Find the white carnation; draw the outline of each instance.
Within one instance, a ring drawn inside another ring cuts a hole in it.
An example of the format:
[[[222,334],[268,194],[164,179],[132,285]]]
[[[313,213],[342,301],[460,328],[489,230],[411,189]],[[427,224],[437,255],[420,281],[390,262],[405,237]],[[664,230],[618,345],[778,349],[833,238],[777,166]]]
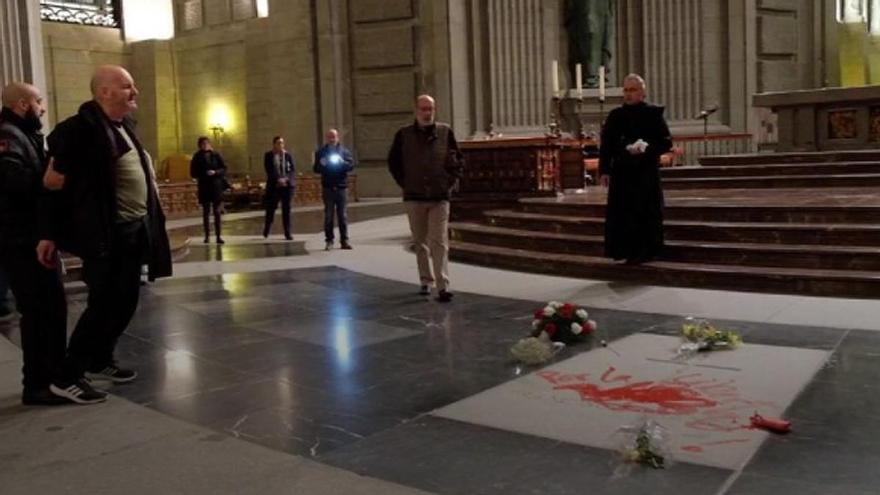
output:
[[[536,319],[532,321],[532,327],[533,329],[537,329],[540,325],[541,324],[541,320],[538,320]]]
[[[553,307],[554,309],[562,307],[564,305],[560,302],[556,301],[552,301],[548,303],[549,308],[550,307]]]
[[[575,335],[579,335],[583,331],[583,327],[577,323],[572,323],[570,329],[571,327],[571,332]]]
[[[548,317],[553,316],[556,312],[555,308],[551,307],[552,306],[548,306],[544,308],[543,313],[544,315]]]
[[[575,314],[581,320],[586,321],[588,317],[588,313],[586,310],[582,309],[578,309]]]

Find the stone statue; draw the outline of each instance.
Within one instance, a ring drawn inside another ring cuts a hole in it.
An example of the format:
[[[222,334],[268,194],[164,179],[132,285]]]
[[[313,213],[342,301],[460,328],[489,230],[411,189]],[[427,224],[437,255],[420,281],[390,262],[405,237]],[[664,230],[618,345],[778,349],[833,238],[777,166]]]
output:
[[[606,80],[611,56],[611,50],[614,39],[614,29],[617,0],[565,0],[565,26],[568,32],[569,46],[569,68],[572,82],[575,82],[575,67],[579,62],[582,66],[585,86],[591,88],[598,87],[598,66],[606,66]]]

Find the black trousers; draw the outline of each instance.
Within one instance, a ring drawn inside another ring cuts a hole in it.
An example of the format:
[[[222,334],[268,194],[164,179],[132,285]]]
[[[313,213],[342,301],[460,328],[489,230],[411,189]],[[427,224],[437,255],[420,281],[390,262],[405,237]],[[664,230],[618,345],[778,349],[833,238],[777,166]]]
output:
[[[67,336],[66,332],[67,318],[67,308],[64,290],[58,269],[46,269],[37,262],[36,245],[11,247],[2,253],[2,264],[15,299],[17,309],[21,316],[19,324],[23,357],[23,385],[26,390],[46,389],[53,381],[66,379],[75,374],[71,362],[66,360]]]
[[[206,202],[202,203],[203,213],[203,227],[205,240],[209,239],[210,226],[209,224],[211,211],[213,212],[215,231],[215,235],[218,240],[221,236],[221,209],[220,211],[221,204],[219,200],[216,202]]]
[[[116,225],[110,251],[107,256],[84,259],[82,271],[84,281],[88,288],[87,307],[80,318],[70,341],[68,352],[80,372],[99,371],[115,362],[114,353],[117,341],[129,324],[136,310],[139,301],[141,268],[145,261],[144,256],[147,246],[145,225],[143,221]]]
[[[270,233],[276,210],[280,200],[282,212],[282,219],[285,236],[290,236],[291,232],[291,219],[290,215],[292,198],[294,193],[294,188],[284,187],[267,187],[265,201],[265,219],[263,235],[266,236]]]
[[[324,187],[322,193],[324,205],[324,220],[325,242],[332,243],[334,239],[334,217],[336,218],[340,234],[340,238],[343,243],[348,242],[347,209],[347,193],[346,188],[332,188]]]

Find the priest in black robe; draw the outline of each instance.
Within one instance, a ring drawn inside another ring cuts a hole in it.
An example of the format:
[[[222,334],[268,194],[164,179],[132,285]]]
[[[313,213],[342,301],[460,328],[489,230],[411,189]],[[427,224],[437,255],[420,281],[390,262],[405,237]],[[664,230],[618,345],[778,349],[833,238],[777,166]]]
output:
[[[624,105],[610,112],[602,129],[600,148],[600,183],[608,188],[605,229],[605,255],[615,260],[625,260],[629,264],[639,264],[657,258],[663,247],[663,199],[659,169],[661,155],[671,150],[672,142],[670,132],[663,116],[664,107],[650,104],[645,101],[646,89],[644,80],[636,74],[630,74],[624,80]]]

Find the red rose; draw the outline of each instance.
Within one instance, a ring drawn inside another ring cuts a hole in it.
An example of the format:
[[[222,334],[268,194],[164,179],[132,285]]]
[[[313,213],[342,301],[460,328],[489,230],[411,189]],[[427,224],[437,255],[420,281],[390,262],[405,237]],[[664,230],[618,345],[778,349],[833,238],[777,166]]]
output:
[[[551,338],[557,332],[557,328],[555,324],[551,323],[549,323],[544,326],[543,331],[545,331]]]
[[[560,308],[559,312],[562,317],[566,319],[570,319],[573,317],[574,313],[574,307],[570,306],[571,305],[567,305]]]
[[[544,315],[543,308],[536,310],[534,314],[534,319],[540,320],[543,319]]]

